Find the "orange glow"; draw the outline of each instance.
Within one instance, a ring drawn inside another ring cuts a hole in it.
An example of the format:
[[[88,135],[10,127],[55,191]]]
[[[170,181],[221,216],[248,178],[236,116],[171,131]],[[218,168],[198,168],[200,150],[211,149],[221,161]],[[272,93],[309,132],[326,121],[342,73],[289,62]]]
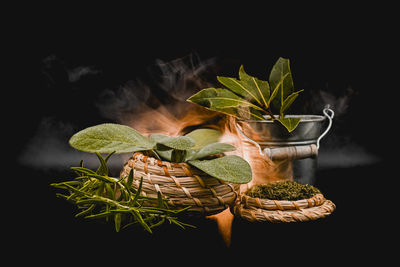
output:
[[[125,119],[123,123],[131,126],[146,136],[155,133],[159,133],[171,136],[177,136],[185,134],[197,128],[213,128],[221,131],[222,135],[220,142],[232,144],[236,147],[236,151],[226,153],[229,154],[235,154],[242,157],[249,162],[252,169],[253,178],[249,184],[244,184],[239,188],[242,193],[254,184],[263,184],[281,180],[292,179],[292,170],[290,161],[283,161],[275,162],[264,156],[260,155],[257,147],[239,135],[235,127],[236,119],[222,114],[204,109],[195,105],[189,105],[160,106],[158,109],[148,109],[138,114],[133,114]],[[215,220],[222,238],[228,247],[231,241],[231,228],[234,217],[228,208],[221,213],[207,217],[208,219]],[[250,138],[257,141],[257,134],[251,134]]]

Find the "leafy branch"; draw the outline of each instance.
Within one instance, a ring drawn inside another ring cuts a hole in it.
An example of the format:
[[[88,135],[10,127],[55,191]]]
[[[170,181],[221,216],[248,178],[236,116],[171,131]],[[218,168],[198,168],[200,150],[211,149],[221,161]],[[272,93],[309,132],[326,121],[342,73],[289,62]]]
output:
[[[210,129],[198,129],[184,136],[180,136],[172,137],[160,134],[153,134],[148,138],[142,135],[131,127],[117,124],[106,123],[87,128],[73,135],[69,141],[70,145],[76,149],[93,153],[110,153],[114,151],[117,153],[130,153],[138,151],[144,151],[161,159],[173,162],[185,162],[195,167],[216,178],[227,182],[238,183],[247,183],[251,180],[252,176],[251,168],[247,161],[236,155],[222,155],[226,152],[234,151],[236,148],[229,144],[221,143],[217,142],[221,134],[218,131]],[[235,172],[226,172],[230,167]]]
[[[239,70],[239,79],[219,76],[217,78],[220,83],[227,88],[207,88],[200,91],[189,98],[188,101],[198,104],[211,110],[217,111],[231,115],[241,119],[264,120],[270,119],[279,122],[290,132],[294,130],[300,122],[300,118],[289,118],[285,117],[285,113],[303,90],[294,91],[293,80],[288,59],[279,58],[272,68],[269,77],[269,81],[263,81],[246,73],[242,65]]]
[[[182,228],[194,226],[179,221],[177,215],[191,207],[178,210],[169,209],[168,204],[168,199],[162,197],[159,193],[157,198],[145,196],[141,195],[143,177],[137,189],[132,187],[133,177],[132,169],[127,179],[121,178],[109,177],[108,172],[107,161],[113,153],[104,158],[97,152],[96,154],[100,162],[99,168],[95,171],[83,167],[82,161],[80,166],[71,168],[77,175],[76,179],[58,183],[54,183],[50,185],[56,188],[66,190],[67,194],[56,193],[58,197],[69,201],[76,205],[80,211],[75,217],[83,217],[87,219],[100,219],[113,220],[117,232],[132,225],[139,224],[148,232],[151,233],[153,228],[167,222],[174,224]]]

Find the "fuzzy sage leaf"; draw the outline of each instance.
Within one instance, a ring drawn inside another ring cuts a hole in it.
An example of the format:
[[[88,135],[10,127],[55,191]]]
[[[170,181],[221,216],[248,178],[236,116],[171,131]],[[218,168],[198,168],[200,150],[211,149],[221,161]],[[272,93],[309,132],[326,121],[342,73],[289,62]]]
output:
[[[128,153],[138,151],[150,150],[154,148],[155,144],[135,130],[128,126],[118,124],[106,123],[87,128],[73,135],[69,141],[69,144],[77,150],[94,153],[96,152],[101,153]]]
[[[196,152],[191,155],[188,159],[189,160],[194,160],[204,158],[208,156],[236,150],[236,148],[232,145],[224,143],[212,143],[205,146]]]
[[[247,161],[238,156],[234,155],[229,155],[223,157],[210,160],[192,160],[188,161],[189,164],[197,168],[214,177],[224,181],[229,182],[241,184],[250,182],[252,178],[252,173],[251,168]]]

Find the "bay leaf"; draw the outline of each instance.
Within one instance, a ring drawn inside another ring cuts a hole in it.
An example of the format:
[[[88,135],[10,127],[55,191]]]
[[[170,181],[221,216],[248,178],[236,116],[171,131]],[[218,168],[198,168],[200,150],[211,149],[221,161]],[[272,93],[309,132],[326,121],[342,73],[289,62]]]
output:
[[[211,176],[224,181],[233,183],[242,184],[250,182],[252,178],[252,173],[251,168],[247,161],[240,157],[235,155],[229,155],[223,157],[210,160],[192,160],[188,161],[189,164],[203,171]]]
[[[299,93],[303,91],[304,90],[300,90],[298,91],[293,93],[288,96],[284,101],[281,106],[280,111],[281,116],[283,116],[283,115],[286,111],[291,105],[294,101],[299,95]]]
[[[256,104],[262,106],[261,98],[258,93],[253,86],[249,86],[251,85],[246,80],[242,81],[238,80],[235,78],[218,76],[217,79],[220,83],[224,85],[230,90],[238,95],[242,96],[244,99],[248,101]]]
[[[135,130],[128,126],[110,123],[104,123],[84,129],[75,134],[70,138],[69,143],[71,146],[78,150],[94,153],[96,152],[101,153],[110,153],[115,151],[115,153],[128,153],[153,149],[155,144]]]
[[[230,115],[232,115],[239,118],[246,119],[264,120],[264,119],[260,111],[263,109],[255,105],[240,97],[227,89],[221,88],[207,88],[200,91],[187,99],[187,101],[198,104],[208,109],[221,112]]]
[[[194,160],[204,158],[208,156],[236,150],[236,148],[232,145],[224,143],[210,143],[212,144],[208,144],[199,150],[194,154],[189,157],[188,156],[188,160]]]
[[[277,118],[276,120],[282,124],[288,131],[288,132],[292,132],[298,125],[301,119],[299,118]]]
[[[245,71],[243,65],[241,65],[239,69],[239,77],[243,84],[257,95],[258,98],[260,99],[259,104],[263,105],[268,108],[267,104],[270,96],[270,87],[268,82],[267,81],[259,80],[258,78],[248,75]]]
[[[289,59],[287,59],[280,57],[273,66],[269,76],[269,83],[271,88],[276,88],[280,82],[279,89],[280,94],[278,98],[273,101],[274,106],[278,108],[282,105],[283,101],[292,93],[294,89],[294,85],[290,68],[290,64]],[[281,79],[283,81],[280,83]]]

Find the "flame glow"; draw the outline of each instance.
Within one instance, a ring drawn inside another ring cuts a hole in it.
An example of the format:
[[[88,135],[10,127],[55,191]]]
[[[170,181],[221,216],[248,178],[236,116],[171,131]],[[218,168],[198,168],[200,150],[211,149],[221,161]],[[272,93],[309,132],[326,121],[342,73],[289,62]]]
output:
[[[176,105],[173,107],[160,106],[156,109],[147,110],[139,114],[134,115],[125,122],[145,135],[149,135],[153,133],[159,133],[171,136],[176,136],[184,134],[198,128],[213,128],[218,130],[223,134],[219,142],[233,144],[237,149],[226,154],[234,154],[243,157],[250,165],[252,169],[252,181],[248,184],[241,185],[240,191],[243,192],[254,184],[263,184],[281,180],[292,179],[292,170],[290,161],[281,161],[277,162],[269,160],[266,156],[261,156],[257,147],[240,136],[235,127],[236,119],[216,112],[210,111],[200,107],[185,104],[187,105]],[[220,234],[227,246],[229,246],[231,241],[231,228],[234,217],[228,209],[218,214],[206,217],[216,221]],[[257,135],[251,136],[257,141]]]

